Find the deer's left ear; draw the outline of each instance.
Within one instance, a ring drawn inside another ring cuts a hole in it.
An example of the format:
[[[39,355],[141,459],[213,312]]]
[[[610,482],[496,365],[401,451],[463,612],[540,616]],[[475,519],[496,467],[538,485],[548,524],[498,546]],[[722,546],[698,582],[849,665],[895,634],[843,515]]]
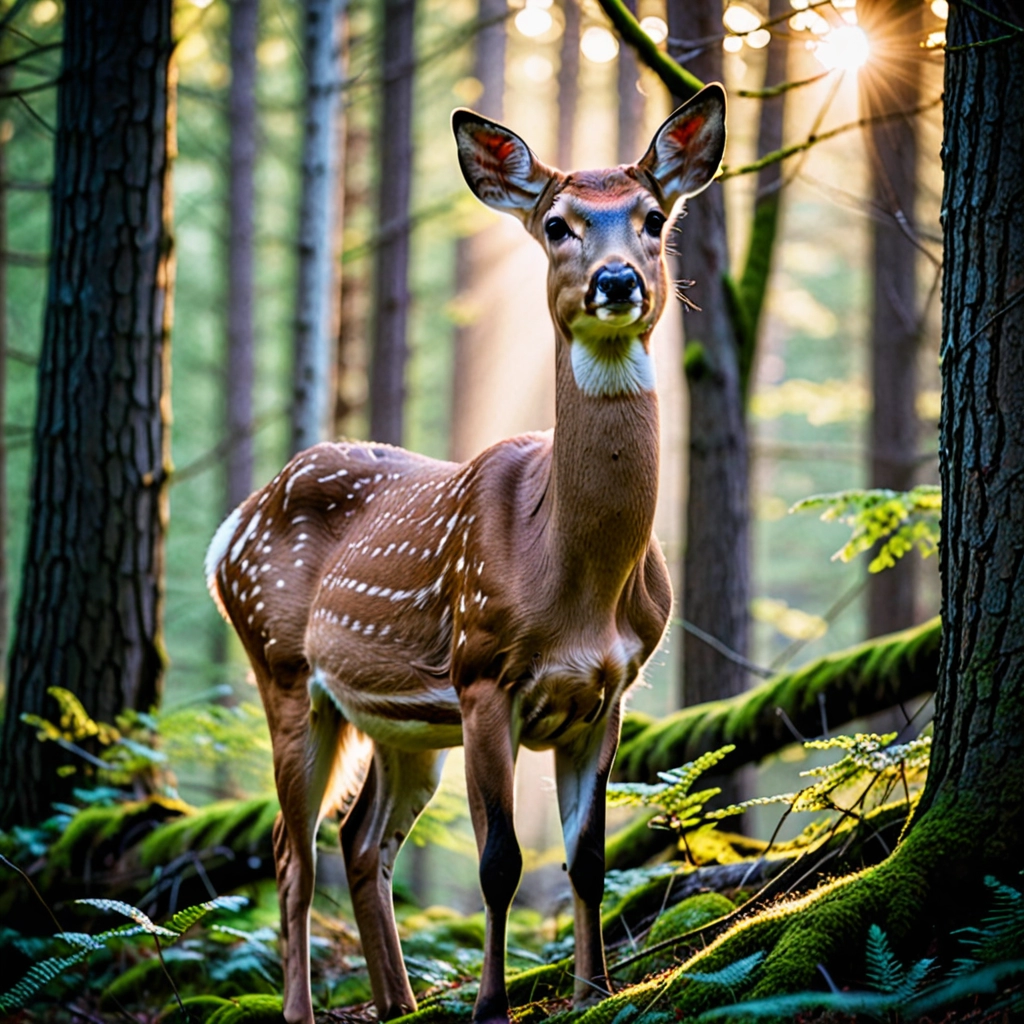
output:
[[[725,121],[726,109],[726,95],[723,87],[716,83],[707,86],[672,114],[658,130],[646,153],[636,165],[658,185],[665,206],[670,209],[677,201],[697,194],[708,186],[718,171],[724,151],[726,135]]]
[[[539,161],[521,138],[503,126],[467,109],[456,109],[452,115],[452,125],[457,144],[459,162],[465,178],[474,194],[487,205],[499,211],[515,214],[523,220],[527,220],[555,172]]]

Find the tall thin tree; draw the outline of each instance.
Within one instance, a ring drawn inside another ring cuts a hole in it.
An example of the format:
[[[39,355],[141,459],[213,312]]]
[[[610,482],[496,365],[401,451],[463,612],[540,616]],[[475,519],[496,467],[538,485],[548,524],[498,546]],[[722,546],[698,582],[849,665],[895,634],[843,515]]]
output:
[[[255,342],[254,317],[255,170],[257,151],[256,54],[259,25],[259,0],[232,0],[230,8],[230,53],[231,79],[228,101],[229,157],[228,198],[228,300],[227,323],[226,429],[230,446],[226,461],[226,511],[230,512],[242,502],[252,490],[253,470],[253,399]]]
[[[294,453],[324,439],[327,435],[335,366],[331,309],[333,273],[332,266],[336,165],[336,108],[341,80],[338,72],[337,5],[345,0],[305,0],[304,47],[306,70],[306,93],[298,245],[298,278],[295,314],[293,393],[291,448]]]
[[[620,45],[617,68],[618,115],[617,158],[620,163],[629,163],[639,158],[638,146],[644,144],[642,123],[645,106],[645,95],[640,91],[639,66],[635,51],[629,45]],[[624,0],[625,6],[633,16],[637,16],[637,0]]]
[[[381,62],[383,84],[379,136],[378,183],[378,243],[375,262],[370,393],[370,436],[377,441],[398,444],[402,442],[406,388],[405,375],[408,352],[407,325],[410,302],[409,286],[410,204],[413,163],[412,128],[416,0],[384,0]]]
[[[557,83],[558,95],[557,164],[563,168],[575,167],[573,153],[579,85],[581,17],[578,0],[563,0],[564,27],[560,48],[560,59]]]
[[[53,714],[46,688],[59,684],[75,693],[92,716],[108,722],[126,708],[149,710],[160,698],[164,664],[161,625],[164,597],[164,542],[169,464],[169,332],[171,308],[170,159],[173,152],[173,97],[170,70],[172,0],[81,0],[66,7],[52,196],[51,257],[36,414],[30,520],[0,757],[0,827],[40,820],[74,783],[56,772],[71,757],[55,744],[41,744],[21,719],[22,713]]]
[[[472,318],[455,326],[450,435],[450,457],[461,462],[475,454],[475,423],[472,415],[480,362],[486,349],[485,326],[480,319]],[[480,27],[475,38],[474,75],[483,89],[473,108],[490,118],[501,122],[503,115],[505,83],[506,22],[507,0],[480,0],[478,11]],[[494,259],[500,227],[494,225],[458,240],[456,244],[456,296],[463,297],[471,293],[482,269]]]
[[[681,608],[685,620],[740,654],[746,654],[750,595],[748,471],[748,441],[744,418],[741,365],[742,345],[727,284],[730,270],[723,191],[715,184],[692,203],[679,243],[678,277],[696,279],[687,296],[702,309],[685,317],[686,345],[684,363],[689,392],[688,494]],[[670,0],[667,6],[669,34],[681,47],[694,40],[694,51],[673,54],[702,81],[720,81],[723,77],[721,45],[701,43],[722,33],[722,17],[720,0]],[[687,631],[682,644],[683,703],[691,705],[741,692],[748,682],[745,668],[721,655],[698,636]]]
[[[915,205],[917,190],[917,132],[914,116],[900,113],[917,107],[920,89],[920,53],[921,5],[913,0],[867,0],[857,9],[861,24],[872,41],[871,58],[859,75],[862,115],[873,120],[865,135],[872,186],[871,290],[870,353],[872,404],[870,427],[870,486],[903,491],[914,486],[919,444],[919,422],[916,409],[920,323],[916,268]],[[868,594],[868,635],[879,635],[914,624],[916,559],[903,558],[892,568],[871,578]]]

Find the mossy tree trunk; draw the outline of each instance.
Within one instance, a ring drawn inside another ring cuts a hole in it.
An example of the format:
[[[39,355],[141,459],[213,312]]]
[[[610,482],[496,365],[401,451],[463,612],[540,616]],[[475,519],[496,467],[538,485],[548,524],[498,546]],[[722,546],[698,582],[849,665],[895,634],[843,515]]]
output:
[[[671,240],[680,254],[674,268],[677,277],[696,280],[687,294],[703,311],[687,313],[684,323],[686,339],[685,369],[689,393],[688,493],[681,607],[683,617],[743,656],[747,649],[750,590],[749,545],[748,452],[740,369],[741,342],[729,292],[729,259],[724,194],[720,184],[714,184],[691,202],[678,234]],[[682,642],[682,704],[692,705],[741,693],[748,683],[746,668],[724,657],[696,636],[687,632]],[[669,39],[680,41],[713,39],[722,33],[722,9],[719,0],[670,0],[667,7]],[[692,52],[679,52],[679,43],[671,54],[704,83],[723,80],[721,45],[699,46]]]
[[[941,558],[944,628],[935,725],[935,751],[920,813],[924,817],[948,818],[950,828],[964,827],[962,869],[998,873],[1009,882],[1020,869],[1024,827],[1024,301],[1024,210],[1019,179],[1024,162],[1024,35],[1006,36],[1006,23],[1020,24],[1020,9],[1012,0],[987,0],[979,3],[950,5],[945,81],[943,231],[945,245],[942,344],[943,408],[940,443],[943,507]]]
[[[170,0],[84,0],[67,6],[58,102],[50,271],[39,378],[29,532],[0,756],[0,827],[48,816],[52,801],[67,796],[73,781],[55,774],[71,757],[54,744],[41,744],[19,717],[26,712],[49,716],[57,710],[46,690],[56,684],[74,691],[94,718],[110,721],[124,709],[148,710],[159,700],[164,663],[161,637],[167,504],[171,274],[169,163],[173,147],[173,95],[169,70],[172,45]]]

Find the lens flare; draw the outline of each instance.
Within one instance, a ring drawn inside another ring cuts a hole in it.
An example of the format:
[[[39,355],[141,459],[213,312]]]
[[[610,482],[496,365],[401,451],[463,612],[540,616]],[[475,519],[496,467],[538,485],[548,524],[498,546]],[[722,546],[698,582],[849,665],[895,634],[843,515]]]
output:
[[[590,26],[583,32],[580,42],[580,48],[584,56],[589,60],[595,63],[606,63],[614,59],[618,52],[618,43],[612,33],[600,26]]]
[[[854,26],[844,26],[828,32],[817,44],[814,51],[817,59],[826,69],[856,70],[866,64],[870,51],[868,39],[863,30]]]

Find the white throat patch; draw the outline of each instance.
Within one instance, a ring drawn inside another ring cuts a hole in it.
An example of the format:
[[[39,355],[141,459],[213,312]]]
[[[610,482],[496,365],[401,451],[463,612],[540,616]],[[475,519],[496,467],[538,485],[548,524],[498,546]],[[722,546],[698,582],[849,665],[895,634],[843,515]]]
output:
[[[592,397],[610,397],[628,394],[634,394],[655,389],[655,370],[652,356],[646,351],[640,339],[633,337],[628,343],[604,346],[593,341],[574,338],[571,347],[571,365],[577,386],[585,394]]]

